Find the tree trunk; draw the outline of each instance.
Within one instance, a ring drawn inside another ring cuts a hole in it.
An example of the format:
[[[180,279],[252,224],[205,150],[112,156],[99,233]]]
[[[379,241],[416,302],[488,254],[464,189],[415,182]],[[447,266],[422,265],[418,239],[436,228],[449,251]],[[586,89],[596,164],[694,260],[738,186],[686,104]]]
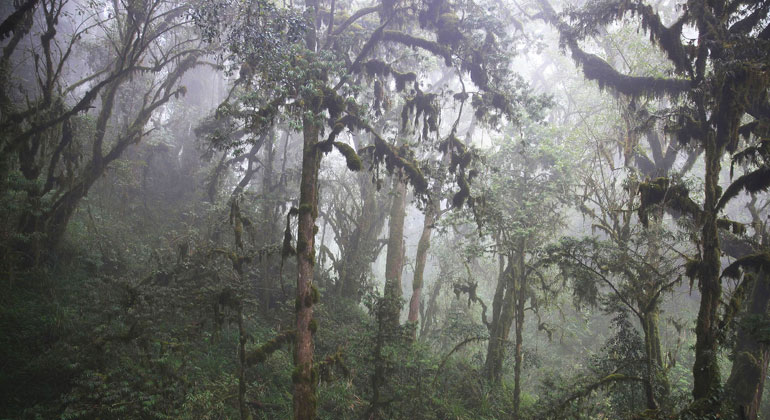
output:
[[[262,183],[262,202],[260,218],[262,218],[261,228],[263,235],[262,244],[268,246],[272,244],[276,235],[275,220],[273,217],[275,202],[272,198],[272,187],[276,149],[275,145],[276,137],[276,133],[273,129],[267,142],[265,151],[266,155]],[[261,297],[263,311],[268,311],[272,305],[272,294],[274,287],[274,280],[273,273],[270,272],[270,259],[266,255],[262,260],[262,277],[260,282],[261,288],[261,293],[256,294]]]
[[[756,330],[747,325],[739,325],[737,341],[734,351],[734,360],[730,376],[726,384],[725,388],[729,394],[730,402],[739,420],[757,420],[764,384],[767,373],[769,350],[767,345],[759,342]],[[749,322],[767,319],[768,302],[770,301],[770,285],[765,270],[759,271],[744,318],[744,322]]]
[[[313,361],[314,353],[312,335],[315,329],[315,321],[313,317],[313,305],[317,299],[318,293],[313,284],[315,220],[317,215],[317,184],[320,158],[320,154],[316,146],[320,129],[310,118],[303,118],[303,134],[304,138],[297,239],[297,261],[298,267],[296,308],[295,370],[292,377],[294,384],[293,403],[295,420],[314,420],[316,409],[315,385],[316,377]]]
[[[408,318],[408,322],[417,324],[423,283],[424,274],[430,242],[430,238],[433,228],[435,211],[433,206],[428,205],[425,210],[423,229],[421,236],[418,242],[413,280],[413,292],[410,301]],[[416,324],[413,333],[413,338],[416,338],[417,326]]]
[[[493,320],[490,326],[490,336],[485,364],[485,370],[487,379],[495,385],[500,383],[502,378],[502,368],[504,356],[504,346],[506,341],[515,316],[515,309],[513,284],[515,275],[510,258],[508,265],[499,277],[498,284],[493,304]]]
[[[245,330],[243,315],[243,305],[241,301],[238,307],[238,320],[239,340],[238,357],[239,361],[238,368],[238,400],[240,419],[245,420],[252,419],[245,400],[246,388],[246,382],[245,373],[246,369],[245,354],[245,346],[247,338]]]
[[[526,278],[522,276],[519,289],[516,298],[516,315],[515,336],[516,340],[515,344],[514,361],[514,377],[513,414],[513,419],[519,419],[521,387],[522,353],[524,314],[524,306],[526,299],[524,289],[526,282]]]
[[[519,420],[520,405],[521,383],[523,332],[523,327],[525,319],[525,304],[528,297],[528,278],[526,270],[524,249],[527,243],[522,239],[521,248],[517,259],[518,275],[514,282],[515,300],[515,322],[515,336],[516,340],[514,354],[514,373],[513,418]]]
[[[339,269],[340,281],[338,292],[340,296],[359,301],[361,286],[379,249],[378,238],[384,223],[384,210],[379,206],[376,190],[370,179],[370,174],[359,174],[359,184],[361,189],[363,204],[354,231],[344,249],[345,254],[342,258],[341,265]]]
[[[425,337],[435,320],[435,315],[437,311],[437,299],[440,293],[441,286],[442,272],[435,282],[435,284],[430,294],[423,317],[423,323],[420,330],[420,337]]]
[[[696,327],[695,361],[693,367],[694,382],[693,389],[693,396],[695,400],[711,401],[702,406],[703,414],[716,411],[717,398],[715,394],[721,386],[720,372],[717,360],[717,313],[721,297],[719,240],[717,234],[717,214],[715,210],[719,196],[718,178],[721,167],[721,151],[713,134],[709,134],[706,140],[705,155],[705,196],[701,244],[702,248],[702,260],[699,265],[698,276],[698,286],[701,294],[701,298]]]
[[[389,235],[386,260],[385,277],[383,316],[386,327],[394,329],[399,326],[399,319],[401,307],[402,291],[401,274],[402,276],[404,249],[404,228],[406,185],[396,176],[394,180],[393,197],[389,221]]]
[[[660,340],[658,330],[658,314],[657,307],[651,310],[643,313],[640,320],[644,336],[645,346],[645,355],[646,381],[644,382],[646,402],[647,408],[653,410],[658,408],[655,397],[654,390],[654,385],[656,381],[657,372],[662,368],[662,362],[660,344]]]

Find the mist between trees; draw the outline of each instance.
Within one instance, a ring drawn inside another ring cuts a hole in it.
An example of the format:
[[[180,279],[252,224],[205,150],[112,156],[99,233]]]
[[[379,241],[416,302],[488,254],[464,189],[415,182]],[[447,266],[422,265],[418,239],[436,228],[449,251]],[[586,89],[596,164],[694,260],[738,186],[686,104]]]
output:
[[[415,0],[374,2],[338,0],[12,0],[0,6],[0,419],[754,419],[770,418],[765,386],[770,358],[770,228],[770,2],[750,0]]]

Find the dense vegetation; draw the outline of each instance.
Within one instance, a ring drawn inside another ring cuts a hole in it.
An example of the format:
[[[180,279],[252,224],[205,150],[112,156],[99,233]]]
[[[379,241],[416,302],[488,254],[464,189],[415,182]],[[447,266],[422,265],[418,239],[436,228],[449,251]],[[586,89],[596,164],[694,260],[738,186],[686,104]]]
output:
[[[557,1],[437,0],[354,2],[343,0],[15,0],[0,7],[0,419],[180,418],[187,419],[770,419],[765,387],[770,359],[770,195],[770,2],[749,0],[621,0]]]

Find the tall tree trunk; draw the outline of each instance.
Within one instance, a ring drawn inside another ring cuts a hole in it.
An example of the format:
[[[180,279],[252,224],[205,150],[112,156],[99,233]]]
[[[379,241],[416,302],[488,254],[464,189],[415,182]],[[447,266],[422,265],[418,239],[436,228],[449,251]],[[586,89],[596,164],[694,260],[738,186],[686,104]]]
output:
[[[662,367],[662,361],[658,328],[658,312],[657,307],[643,313],[640,320],[644,336],[645,346],[645,357],[646,380],[644,383],[647,409],[658,409],[655,397],[654,386],[656,379],[657,373]]]
[[[316,377],[313,361],[314,353],[312,338],[315,322],[313,318],[313,305],[317,299],[317,289],[313,286],[315,220],[317,216],[317,185],[320,160],[320,153],[316,146],[320,128],[309,118],[303,118],[303,154],[298,221],[297,254],[298,274],[297,278],[295,358],[295,370],[293,375],[294,389],[293,398],[294,420],[314,420],[316,409],[315,385]]]
[[[245,400],[246,388],[246,377],[245,379],[246,365],[245,346],[247,338],[245,330],[243,315],[243,303],[241,302],[238,306],[238,320],[239,340],[238,357],[239,361],[238,368],[238,400],[240,419],[245,420],[252,419]]]
[[[715,403],[707,403],[701,408],[707,412],[715,412],[717,398],[713,398],[721,384],[719,367],[717,361],[717,313],[721,296],[720,270],[721,266],[719,240],[717,234],[717,212],[715,211],[719,195],[718,179],[721,166],[722,147],[718,146],[714,134],[709,134],[706,139],[705,156],[705,195],[702,234],[701,240],[702,254],[698,272],[698,285],[701,297],[696,329],[695,361],[693,367],[694,384],[693,389],[694,400],[713,401]]]
[[[386,327],[395,330],[399,325],[399,319],[401,307],[402,291],[401,277],[403,268],[404,246],[404,229],[406,185],[399,177],[394,177],[393,200],[391,206],[389,222],[389,235],[387,249],[385,276],[383,316]]]
[[[514,288],[515,292],[515,336],[516,340],[514,354],[514,373],[513,418],[519,420],[520,405],[521,383],[523,332],[523,327],[525,319],[525,303],[529,296],[528,287],[528,278],[526,270],[524,249],[526,249],[526,243],[523,239],[521,242],[521,249],[517,258],[518,274],[516,279]]]
[[[441,280],[443,277],[443,272],[440,273],[430,294],[423,316],[423,323],[420,330],[420,338],[425,337],[435,320],[435,316],[438,307],[437,303],[437,299],[440,293],[442,283]]]
[[[737,341],[734,351],[734,360],[730,376],[727,381],[725,388],[729,394],[730,402],[739,420],[756,420],[758,416],[768,365],[770,350],[766,344],[760,342],[757,338],[757,331],[746,324],[739,325]],[[768,304],[770,300],[770,284],[765,270],[760,269],[755,282],[747,309],[743,318],[750,322],[758,320],[766,320],[768,315]]]
[[[362,282],[369,270],[371,264],[376,257],[375,253],[379,249],[378,238],[384,224],[384,209],[379,208],[376,190],[370,179],[370,175],[365,173],[358,175],[363,202],[360,214],[356,222],[355,229],[344,250],[345,254],[342,258],[339,269],[340,281],[338,292],[341,296],[357,301],[361,298],[359,293]]]
[[[262,202],[260,218],[262,218],[261,228],[263,233],[263,245],[268,246],[272,244],[276,235],[275,224],[273,214],[276,201],[272,199],[274,164],[276,152],[275,140],[277,136],[274,128],[267,142],[265,152],[266,156],[262,182]],[[262,277],[260,282],[261,292],[257,296],[261,296],[262,306],[262,310],[269,311],[272,304],[272,294],[274,286],[274,277],[270,270],[270,258],[264,257],[262,260]]]
[[[508,265],[498,278],[498,284],[493,302],[493,320],[490,326],[490,336],[485,364],[485,370],[487,379],[494,384],[500,384],[502,377],[502,368],[504,356],[504,345],[508,338],[509,332],[515,316],[515,311],[513,283],[515,275],[512,261],[509,257]]]
[[[435,219],[435,210],[432,205],[428,205],[425,210],[423,230],[417,246],[415,268],[413,278],[413,290],[409,307],[408,322],[416,324],[413,333],[413,338],[416,338],[417,326],[423,281],[428,252],[430,245],[430,239]]]

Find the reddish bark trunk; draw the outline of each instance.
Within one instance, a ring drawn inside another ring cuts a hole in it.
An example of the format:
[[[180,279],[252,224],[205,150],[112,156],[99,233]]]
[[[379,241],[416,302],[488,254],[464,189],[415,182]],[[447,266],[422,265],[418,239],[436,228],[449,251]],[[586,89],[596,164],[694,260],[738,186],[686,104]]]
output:
[[[293,402],[295,420],[314,420],[316,411],[315,378],[313,363],[314,353],[312,337],[315,322],[313,318],[313,305],[317,297],[317,290],[313,285],[314,255],[314,229],[317,207],[317,184],[320,159],[320,154],[316,146],[319,132],[318,126],[308,119],[303,119],[303,135],[304,139],[302,173],[300,188],[300,202],[298,219],[297,252],[298,275],[297,280],[295,357],[295,370],[292,378],[294,383]]]

